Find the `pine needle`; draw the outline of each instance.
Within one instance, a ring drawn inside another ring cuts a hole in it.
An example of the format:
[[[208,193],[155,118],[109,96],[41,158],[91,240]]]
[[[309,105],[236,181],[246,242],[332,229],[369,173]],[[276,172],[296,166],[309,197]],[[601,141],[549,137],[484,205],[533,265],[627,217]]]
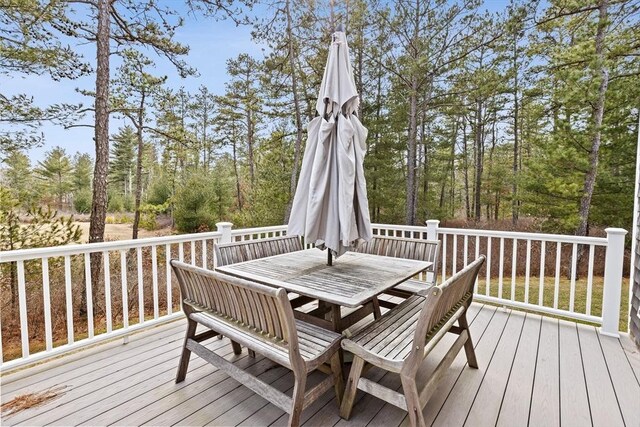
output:
[[[39,392],[22,394],[15,397],[9,401],[4,403],[0,407],[0,411],[3,416],[10,416],[28,409],[40,406],[50,401],[62,396],[66,392],[62,391],[68,387],[65,385],[53,387]]]

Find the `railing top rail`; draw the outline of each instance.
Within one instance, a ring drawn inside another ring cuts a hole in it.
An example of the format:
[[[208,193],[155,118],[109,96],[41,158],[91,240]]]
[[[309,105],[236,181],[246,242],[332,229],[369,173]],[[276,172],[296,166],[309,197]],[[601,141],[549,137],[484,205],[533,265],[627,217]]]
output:
[[[234,229],[230,232],[232,236],[242,235],[256,233],[265,233],[269,232],[284,231],[289,227],[286,225],[277,225],[275,226],[258,227],[248,228]]]
[[[607,244],[607,239],[603,237],[588,237],[554,234],[507,231],[496,230],[467,229],[438,227],[438,233],[488,237],[514,238],[520,240],[528,240],[549,241],[566,243],[589,244],[604,246]],[[373,228],[392,229],[401,231],[420,232],[427,233],[427,227],[423,226],[398,225],[384,224],[372,224]]]
[[[105,242],[77,244],[40,248],[23,249],[17,250],[0,252],[0,262],[12,262],[51,257],[77,255],[79,254],[134,249],[140,247],[170,244],[175,244],[184,242],[208,240],[221,237],[221,232],[214,232],[196,233],[134,239]]]

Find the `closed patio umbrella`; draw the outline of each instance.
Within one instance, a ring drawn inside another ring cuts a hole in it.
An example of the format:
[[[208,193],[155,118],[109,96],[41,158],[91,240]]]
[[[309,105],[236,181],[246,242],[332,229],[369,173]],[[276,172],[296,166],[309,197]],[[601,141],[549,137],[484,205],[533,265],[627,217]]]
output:
[[[327,248],[336,258],[361,242],[370,240],[372,235],[363,165],[368,130],[361,123],[356,114],[359,101],[349,57],[349,51],[344,31],[335,31],[333,37],[316,105],[318,115],[308,125],[308,136],[298,183],[288,226],[288,234],[304,235],[307,242],[312,242],[321,249]]]

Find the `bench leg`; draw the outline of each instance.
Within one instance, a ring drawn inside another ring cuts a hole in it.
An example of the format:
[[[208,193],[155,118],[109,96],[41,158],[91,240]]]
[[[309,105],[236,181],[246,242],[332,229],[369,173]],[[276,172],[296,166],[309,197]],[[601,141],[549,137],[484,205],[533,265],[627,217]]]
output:
[[[470,333],[469,326],[466,316],[467,311],[465,310],[462,314],[458,320],[459,324],[461,328],[467,330],[468,337],[464,345],[464,347],[469,367],[478,369],[478,365],[474,348]]]
[[[250,357],[255,358],[256,356],[256,354],[254,350],[248,349],[248,353]]]
[[[347,382],[344,396],[340,408],[340,416],[345,419],[349,419],[351,414],[357,391],[357,387],[364,365],[364,359],[354,355],[351,370]]]
[[[338,406],[339,408],[343,399],[344,385],[343,378],[342,365],[340,361],[340,356],[337,350],[330,359],[332,375],[334,380],[334,385]]]
[[[406,401],[410,423],[412,427],[422,427],[426,426],[423,414],[416,383],[414,378],[410,378],[401,376],[403,391]]]
[[[197,326],[197,322],[187,318],[188,324],[181,357],[179,363],[178,370],[176,378],[176,383],[180,383],[185,379],[188,368],[190,357],[191,351],[187,347],[187,341],[195,337],[195,334]]]
[[[305,373],[299,374],[294,373],[295,377],[295,382],[293,394],[292,399],[292,406],[288,424],[289,427],[296,427],[300,425],[300,420],[303,409],[305,392],[306,384],[307,377]]]
[[[234,341],[231,341],[232,346],[234,354],[237,355],[241,354],[242,350],[241,345]]]

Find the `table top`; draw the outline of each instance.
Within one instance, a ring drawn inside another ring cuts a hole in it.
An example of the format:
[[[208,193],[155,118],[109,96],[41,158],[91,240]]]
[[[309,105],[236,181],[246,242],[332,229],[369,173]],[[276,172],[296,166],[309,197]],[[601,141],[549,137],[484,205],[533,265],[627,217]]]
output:
[[[288,291],[347,307],[358,307],[377,295],[412,277],[431,266],[431,262],[389,257],[355,252],[348,252],[333,261],[333,266],[327,266],[327,252],[314,248],[218,267],[217,271],[277,287],[282,287]]]

